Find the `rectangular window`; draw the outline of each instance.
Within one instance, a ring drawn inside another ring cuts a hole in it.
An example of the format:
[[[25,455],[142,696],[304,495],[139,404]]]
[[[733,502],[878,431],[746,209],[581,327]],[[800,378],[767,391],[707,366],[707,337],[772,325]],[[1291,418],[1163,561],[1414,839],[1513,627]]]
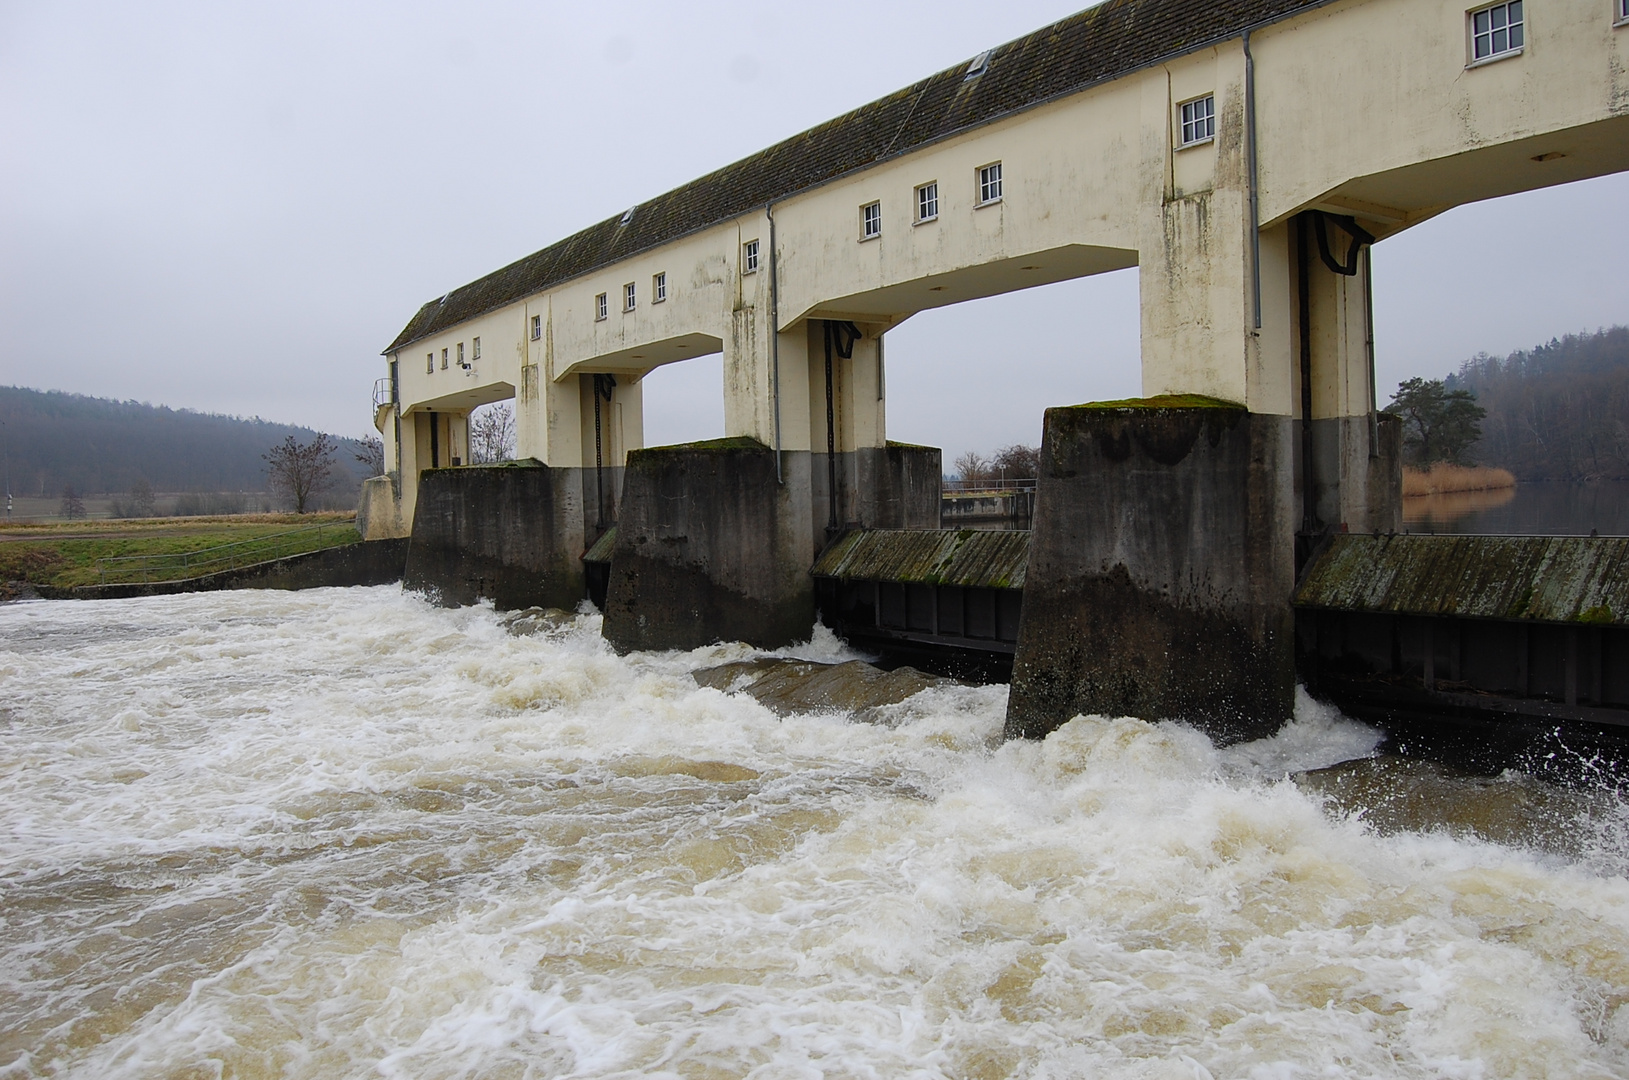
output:
[[[1620,26],[1629,23],[1629,0],[1616,0],[1615,7],[1615,21],[1614,25]]]
[[[456,345],[457,351],[457,359],[458,365],[462,368],[467,366],[465,359],[465,347],[463,341]]]
[[[666,274],[663,272],[653,276],[653,303],[657,303],[664,302],[667,298]]]
[[[759,241],[755,239],[744,243],[743,248],[743,274],[755,273],[758,269],[759,259]]]
[[[936,219],[938,212],[937,183],[933,182],[915,188],[917,210],[916,217],[916,223],[922,223]]]
[[[540,340],[542,335],[541,320],[541,315],[533,315],[531,318],[531,330],[530,334],[531,340],[535,341]]]
[[[435,369],[434,364],[434,352],[427,353],[427,373],[433,374]]]
[[[1213,140],[1215,134],[1214,117],[1214,94],[1206,96],[1181,104],[1181,122],[1180,145],[1185,147]]]
[[[862,240],[871,240],[881,235],[881,217],[880,202],[874,202],[861,207]]]
[[[441,361],[440,366],[442,370],[447,370],[449,366],[449,349],[444,347],[441,351]]]
[[[1524,44],[1523,0],[1508,0],[1470,12],[1471,63],[1520,52]]]
[[[479,336],[472,338],[472,361],[479,360],[481,355],[481,344]]]
[[[597,321],[606,319],[608,314],[608,302],[606,293],[601,293],[596,295],[595,300],[595,317]]]
[[[626,312],[634,310],[636,305],[636,287],[634,282],[625,283],[624,290],[624,311]]]
[[[998,162],[978,169],[979,205],[985,205],[1001,201],[1003,196],[1002,173],[1002,165]]]

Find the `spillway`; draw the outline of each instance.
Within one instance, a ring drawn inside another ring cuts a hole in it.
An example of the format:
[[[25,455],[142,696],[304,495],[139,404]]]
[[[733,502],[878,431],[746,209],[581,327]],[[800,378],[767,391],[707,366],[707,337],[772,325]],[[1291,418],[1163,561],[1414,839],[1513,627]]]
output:
[[[1629,810],[1612,786],[1558,789],[1521,773],[1478,779],[1374,753],[1381,735],[1302,698],[1295,721],[1275,738],[1219,749],[1188,727],[1078,717],[1041,742],[1000,743],[1007,688],[939,682],[893,705],[775,712],[747,694],[698,684],[692,672],[766,655],[738,645],[618,657],[600,638],[597,614],[516,622],[481,606],[448,611],[385,586],[0,606],[0,1077],[955,1077],[1625,1076],[1629,1063]],[[841,662],[857,655],[820,631],[784,656]]]

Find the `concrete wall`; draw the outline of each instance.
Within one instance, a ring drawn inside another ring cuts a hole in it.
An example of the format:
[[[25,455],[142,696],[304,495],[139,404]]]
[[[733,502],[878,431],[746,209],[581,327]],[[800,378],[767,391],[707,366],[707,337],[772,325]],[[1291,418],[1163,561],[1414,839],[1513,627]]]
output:
[[[580,559],[583,549],[580,469],[554,468],[532,461],[431,470],[422,474],[403,586],[424,592],[434,601],[449,606],[490,599],[499,610],[541,606],[571,609],[586,595]]]
[[[356,527],[364,540],[381,540],[408,536],[409,530],[402,518],[398,479],[396,474],[367,478],[362,484],[357,512]]]
[[[1296,513],[1288,465],[1294,449],[1289,419],[1248,412],[1239,407],[1087,408],[1048,409],[1024,602],[1006,725],[1008,737],[1039,737],[1080,713],[1188,720],[1223,742],[1269,734],[1292,714],[1294,679],[1293,617],[1288,601],[1294,583],[1293,544]]]

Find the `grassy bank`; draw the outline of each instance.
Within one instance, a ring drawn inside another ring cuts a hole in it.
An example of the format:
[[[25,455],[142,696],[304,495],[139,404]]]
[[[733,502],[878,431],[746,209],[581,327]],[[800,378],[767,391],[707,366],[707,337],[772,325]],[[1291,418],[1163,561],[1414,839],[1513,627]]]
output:
[[[1516,487],[1515,477],[1505,469],[1480,466],[1468,467],[1439,462],[1424,471],[1406,467],[1403,471],[1403,495],[1409,497],[1496,490]]]
[[[16,594],[19,583],[68,587],[99,582],[98,558],[189,555],[228,544],[246,544],[233,554],[250,557],[278,557],[360,540],[352,524],[354,511],[313,514],[261,514],[189,518],[83,521],[47,525],[31,524],[0,527],[0,584],[0,594]],[[308,535],[280,536],[315,525],[339,526]],[[171,572],[165,576],[190,576]]]

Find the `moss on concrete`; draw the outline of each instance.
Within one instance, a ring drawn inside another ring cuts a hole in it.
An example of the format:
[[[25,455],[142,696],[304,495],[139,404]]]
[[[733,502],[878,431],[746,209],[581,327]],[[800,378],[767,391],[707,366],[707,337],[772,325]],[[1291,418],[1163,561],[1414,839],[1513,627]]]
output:
[[[1611,608],[1606,605],[1596,605],[1581,612],[1577,618],[1577,622],[1594,625],[1609,625],[1615,622]]]
[[[679,450],[693,452],[726,452],[736,450],[770,450],[766,445],[750,437],[738,436],[655,447],[648,447],[631,453],[647,453],[653,451],[670,451]]]
[[[1169,409],[1217,409],[1244,410],[1245,406],[1239,403],[1197,394],[1169,394],[1143,398],[1135,398],[1083,403],[1068,408],[1083,409],[1144,409],[1148,410]]]

